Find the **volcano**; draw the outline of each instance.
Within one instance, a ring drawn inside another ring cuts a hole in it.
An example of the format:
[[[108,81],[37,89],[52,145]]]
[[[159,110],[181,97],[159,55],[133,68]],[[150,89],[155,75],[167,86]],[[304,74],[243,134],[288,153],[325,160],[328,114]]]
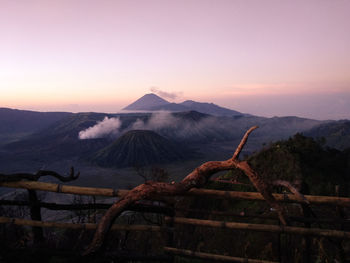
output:
[[[215,116],[243,116],[244,114],[237,111],[222,107],[212,103],[200,102],[189,100],[185,101],[181,103],[171,103],[156,95],[156,94],[151,93],[143,96],[134,102],[123,109],[123,110],[138,111],[166,111],[175,112],[190,111],[194,111]]]
[[[169,102],[152,93],[148,94],[146,94],[134,102],[123,109],[124,110],[150,110],[155,107],[160,107],[165,105],[170,104]]]
[[[101,166],[112,167],[129,167],[134,166],[136,167],[156,164],[167,163],[186,159],[186,150],[175,143],[167,139],[152,131],[146,130],[133,130],[127,132],[111,144],[94,154],[90,161]]]

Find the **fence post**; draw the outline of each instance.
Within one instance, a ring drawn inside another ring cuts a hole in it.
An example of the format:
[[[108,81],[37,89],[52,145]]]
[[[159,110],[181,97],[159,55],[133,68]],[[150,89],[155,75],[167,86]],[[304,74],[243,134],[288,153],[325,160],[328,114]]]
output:
[[[28,190],[28,196],[30,204],[30,215],[32,220],[42,221],[41,214],[41,208],[39,204],[39,200],[38,200],[36,191],[34,190]],[[41,227],[32,227],[34,238],[34,244],[35,246],[39,246],[43,244],[44,239],[43,230]]]
[[[302,251],[303,262],[308,263],[312,262],[312,261],[311,255],[312,257],[311,249],[311,245],[312,241],[311,237],[307,236],[303,236],[302,239],[303,250]],[[301,204],[303,217],[306,218],[312,218],[314,215],[309,205],[303,204]],[[309,195],[310,192],[309,187],[306,182],[303,179],[300,184],[298,188],[297,186],[298,191],[304,195]],[[304,225],[307,228],[311,228],[311,223],[305,222]]]
[[[346,258],[344,250],[342,246],[342,240],[336,240],[336,244],[338,252],[338,255],[341,262],[345,262]],[[339,206],[336,206],[336,212],[337,216],[338,216],[342,219],[346,218],[345,217],[345,214],[343,208]],[[338,198],[340,196],[339,185],[335,185],[335,194]],[[342,232],[345,228],[343,223],[341,223],[340,226],[340,230],[342,230]]]
[[[168,230],[167,233],[166,247],[174,247],[174,219],[173,221],[175,214],[175,206],[176,205],[172,204],[168,206],[170,207],[168,214],[166,215],[172,218],[172,220],[165,220],[165,225]],[[170,257],[168,261],[166,262],[171,262],[171,263],[175,261],[175,257],[174,254],[170,253],[169,252]]]

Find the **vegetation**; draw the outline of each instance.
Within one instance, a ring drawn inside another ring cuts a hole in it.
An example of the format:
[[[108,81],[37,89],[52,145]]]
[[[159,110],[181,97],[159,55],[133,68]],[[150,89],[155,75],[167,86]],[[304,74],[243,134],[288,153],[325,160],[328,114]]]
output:
[[[252,167],[268,181],[282,180],[286,180],[295,184],[303,182],[306,189],[303,189],[305,194],[322,195],[335,195],[335,185],[340,186],[340,195],[344,196],[348,196],[349,192],[350,170],[350,149],[342,151],[326,147],[324,139],[316,140],[298,133],[287,140],[276,142],[249,157],[248,161]],[[239,170],[234,170],[225,175],[223,178],[244,182],[248,180]]]
[[[321,195],[334,195],[349,196],[350,170],[350,149],[342,151],[326,147],[324,138],[318,140],[297,134],[287,140],[279,141],[271,144],[260,151],[246,158],[253,169],[263,176],[267,181],[286,180],[298,187],[302,184],[301,190],[304,194]],[[314,238],[306,239],[296,236],[282,235],[278,237],[271,235],[261,235],[257,233],[243,233],[237,230],[235,236],[240,235],[241,243],[233,245],[237,256],[244,256],[244,251],[249,254],[251,258],[256,258],[270,260],[282,260],[282,262],[329,262],[333,259],[343,262],[344,254],[349,253],[349,242],[338,243],[330,239],[320,239]],[[194,199],[187,207],[211,211],[212,210],[227,211],[239,216],[223,217],[228,221],[233,220],[243,220],[243,216],[250,216],[249,223],[267,223],[274,213],[269,206],[260,202],[244,201],[230,201],[214,200],[204,203],[198,199]],[[236,169],[227,173],[209,184],[208,188],[225,190],[254,191],[253,187],[249,184],[249,180],[240,170]],[[345,217],[349,215],[349,210],[340,210],[330,207],[312,207],[314,215],[318,218]],[[288,216],[306,216],[299,206],[287,205]],[[323,225],[314,225],[320,228],[338,227],[348,230],[349,225]],[[191,217],[203,218],[203,214],[195,214],[191,213]],[[274,192],[285,192],[285,188],[277,187]],[[216,243],[220,241],[220,237],[215,237]],[[217,215],[212,215],[211,218],[219,217]],[[227,240],[221,246],[225,246],[226,242],[231,242]],[[246,217],[243,222],[248,222]],[[191,240],[195,243],[200,241]],[[198,229],[195,231],[204,231]]]
[[[342,150],[345,150],[346,148],[350,148],[350,120],[341,120],[339,121],[334,121],[321,124],[305,132],[305,135],[316,138],[326,138],[326,145],[330,147],[335,148]]]

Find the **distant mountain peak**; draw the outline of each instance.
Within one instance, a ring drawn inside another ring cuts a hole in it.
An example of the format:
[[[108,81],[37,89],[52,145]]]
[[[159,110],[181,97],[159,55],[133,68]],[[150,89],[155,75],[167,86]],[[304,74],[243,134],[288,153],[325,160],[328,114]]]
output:
[[[148,93],[143,96],[131,104],[124,108],[124,110],[150,110],[154,107],[159,107],[165,105],[170,104],[169,102],[153,93]]]
[[[152,93],[150,93],[145,95],[136,101],[124,108],[124,110],[157,111],[161,110],[174,112],[189,111],[195,111],[211,115],[220,116],[242,116],[243,114],[237,111],[232,110],[227,108],[221,107],[215,104],[203,102],[203,103],[191,100],[187,100],[181,103],[171,103]]]
[[[183,105],[195,103],[195,101],[191,100],[187,100],[183,102],[180,104],[185,104]]]

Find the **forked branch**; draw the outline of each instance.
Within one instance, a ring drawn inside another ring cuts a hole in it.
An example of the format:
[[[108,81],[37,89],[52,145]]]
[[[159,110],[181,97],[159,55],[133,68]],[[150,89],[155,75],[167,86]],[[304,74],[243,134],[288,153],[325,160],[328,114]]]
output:
[[[280,219],[283,224],[286,225],[283,207],[276,201],[271,192],[269,184],[262,179],[256,172],[252,170],[247,162],[243,161],[238,161],[238,157],[244,146],[251,132],[259,127],[255,126],[249,129],[245,134],[233,155],[230,159],[223,161],[210,161],[203,164],[196,168],[179,183],[147,182],[138,186],[133,189],[126,195],[113,204],[101,219],[98,225],[92,242],[84,253],[84,255],[92,254],[97,252],[103,244],[105,237],[114,221],[119,215],[131,205],[137,201],[145,199],[153,199],[163,195],[181,195],[183,194],[192,188],[198,188],[204,186],[213,174],[220,171],[230,170],[234,168],[240,169],[245,173],[256,188],[270,205],[277,210]]]

